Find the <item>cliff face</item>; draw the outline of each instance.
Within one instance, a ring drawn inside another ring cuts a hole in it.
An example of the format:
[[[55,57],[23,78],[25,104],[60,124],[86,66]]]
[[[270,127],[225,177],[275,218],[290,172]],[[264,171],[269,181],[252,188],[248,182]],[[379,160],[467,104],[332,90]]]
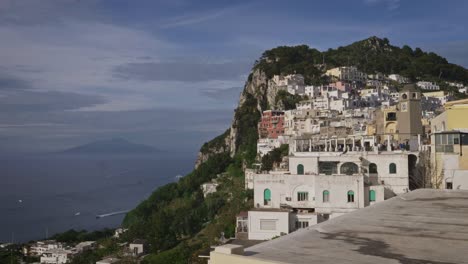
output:
[[[236,110],[237,111],[243,107],[247,100],[247,96],[252,96],[257,102],[256,108],[260,113],[267,108],[267,102],[270,102],[269,97],[273,97],[271,100],[274,104],[274,95],[269,94],[269,85],[267,77],[265,73],[257,69],[252,72],[249,79],[246,83],[243,91],[240,97],[238,106]],[[239,146],[239,119],[237,115],[235,115],[232,122],[230,131],[229,140],[229,147],[231,158],[235,155],[238,150]]]
[[[209,158],[216,154],[220,154],[222,153],[229,152],[230,150],[229,145],[230,147],[230,140],[228,131],[214,139],[209,142],[205,143],[200,150],[197,155],[197,159],[195,163],[195,169],[199,167],[202,163],[206,162]],[[218,140],[217,144],[213,144]]]
[[[254,69],[250,75],[246,83],[239,99],[238,107],[236,109],[236,113],[242,109],[246,108],[246,103],[256,102],[256,110],[260,113],[267,108],[268,105],[273,105],[277,91],[274,89],[269,89],[269,87],[273,87],[269,82],[265,73],[258,69]],[[219,136],[211,141],[204,144],[197,157],[195,168],[207,160],[212,156],[224,152],[229,152],[232,158],[236,154],[239,149],[241,142],[242,133],[241,129],[242,125],[242,115],[238,114],[235,114],[230,127],[224,134]]]

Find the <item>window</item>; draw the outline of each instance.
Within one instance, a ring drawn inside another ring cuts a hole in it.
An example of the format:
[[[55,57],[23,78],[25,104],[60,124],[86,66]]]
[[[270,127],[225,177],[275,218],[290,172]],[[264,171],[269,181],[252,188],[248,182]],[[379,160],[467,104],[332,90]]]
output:
[[[329,202],[329,195],[330,197],[329,192],[328,190],[324,190],[323,193],[323,202],[325,203]]]
[[[375,194],[375,190],[370,190],[369,193],[369,201],[371,202],[375,202],[376,199]]]
[[[377,165],[375,163],[371,163],[370,165],[369,163],[369,173],[372,173],[376,174],[377,172]]]
[[[309,226],[309,222],[307,220],[303,221],[305,220],[300,221],[302,220],[297,220],[296,223],[296,229],[307,228]]]
[[[276,220],[269,220],[261,219],[260,222],[260,229],[263,230],[276,230]]]
[[[320,174],[324,174],[328,175],[337,174],[338,170],[337,171],[337,166],[338,162],[319,162],[319,172]]]
[[[352,191],[348,191],[347,196],[348,203],[353,203],[354,201],[354,192]]]
[[[395,163],[390,163],[389,168],[389,173],[392,174],[396,174],[397,172],[397,168]]]
[[[298,164],[300,165],[297,165],[297,174],[302,175],[304,174],[304,166],[302,164]]]
[[[457,145],[460,144],[460,135],[458,134],[436,134],[435,137],[436,148],[436,152],[441,152],[450,153],[454,152],[454,148],[453,145]],[[462,137],[463,139],[463,135],[462,133]]]
[[[386,120],[389,121],[395,121],[397,120],[396,113],[397,112],[389,112],[388,114],[387,112]]]
[[[407,94],[403,94],[402,97],[402,99],[407,99]]]
[[[308,192],[298,192],[297,195],[297,201],[308,201]]]
[[[270,205],[271,203],[271,191],[269,189],[265,189],[264,192],[264,205]]]
[[[351,162],[347,162],[343,164],[340,169],[342,175],[343,174],[348,175],[352,175],[358,173],[359,169],[357,164]]]
[[[452,182],[446,182],[446,189],[453,189],[453,185]]]

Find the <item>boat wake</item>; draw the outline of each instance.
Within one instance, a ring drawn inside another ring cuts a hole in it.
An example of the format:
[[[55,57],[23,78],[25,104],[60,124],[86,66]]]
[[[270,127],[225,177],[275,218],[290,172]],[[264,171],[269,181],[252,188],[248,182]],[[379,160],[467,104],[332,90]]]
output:
[[[96,217],[97,219],[106,217],[118,215],[128,213],[129,211],[130,210],[125,210],[123,211],[118,211],[104,214],[96,215]]]

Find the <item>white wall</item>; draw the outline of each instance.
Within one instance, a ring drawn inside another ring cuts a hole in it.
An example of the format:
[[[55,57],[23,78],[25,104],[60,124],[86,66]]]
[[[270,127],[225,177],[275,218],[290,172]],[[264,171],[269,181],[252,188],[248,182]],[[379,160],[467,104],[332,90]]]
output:
[[[316,199],[316,212],[319,213],[330,214],[334,212],[350,212],[365,206],[364,185],[363,183],[364,179],[362,175],[321,175],[316,177],[315,193],[317,194]],[[329,202],[323,202],[323,191],[329,191]],[[348,191],[354,191],[354,202],[348,202]]]
[[[459,154],[447,154],[437,153],[443,161],[444,168],[444,176],[442,188],[445,188],[447,182],[452,182],[453,189],[457,189],[468,190],[468,170],[462,170],[458,168],[460,168],[459,159]]]
[[[290,225],[290,213],[286,211],[249,211],[248,214],[249,227],[248,240],[267,240],[272,238],[276,236],[280,236],[283,234],[289,234],[291,230]],[[260,225],[262,220],[271,221],[275,221],[275,230],[262,230]]]
[[[359,167],[368,169],[369,163],[375,163],[377,166],[377,180],[380,185],[383,181],[386,188],[390,191],[398,194],[407,193],[409,186],[408,161],[408,154],[405,153],[393,152],[386,153],[386,152],[377,153],[371,152],[362,153],[358,152],[350,152],[347,154],[328,152],[312,152],[297,156],[291,156],[289,159],[289,169],[292,174],[297,174],[297,164],[303,164],[305,174],[318,174],[318,161],[339,161],[338,168],[338,173],[340,173],[340,166],[346,162],[355,162]],[[397,167],[397,174],[390,174],[389,169],[390,163],[395,163]]]
[[[280,204],[288,204],[297,208],[315,208],[315,201],[312,199],[315,197],[314,182],[314,176],[310,175],[299,175],[277,174],[256,174],[254,177],[254,205],[259,207],[270,208],[280,208]],[[264,205],[264,190],[268,188],[271,192],[271,203],[268,207]],[[297,201],[297,192],[304,192],[308,192],[309,200],[307,201]],[[289,202],[287,198],[292,198]]]

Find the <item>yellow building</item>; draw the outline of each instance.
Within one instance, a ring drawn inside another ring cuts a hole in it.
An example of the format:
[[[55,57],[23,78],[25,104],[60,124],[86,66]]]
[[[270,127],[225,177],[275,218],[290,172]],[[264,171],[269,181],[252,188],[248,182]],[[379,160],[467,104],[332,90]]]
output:
[[[457,189],[468,189],[468,132],[468,104],[468,99],[449,102],[444,105],[446,111],[431,120],[431,128],[432,132],[431,143],[431,172],[432,184],[434,188]]]
[[[444,105],[445,111],[441,114],[431,120],[431,129],[432,133],[447,131],[455,130],[464,131],[468,131],[468,99],[459,100],[448,102]]]

